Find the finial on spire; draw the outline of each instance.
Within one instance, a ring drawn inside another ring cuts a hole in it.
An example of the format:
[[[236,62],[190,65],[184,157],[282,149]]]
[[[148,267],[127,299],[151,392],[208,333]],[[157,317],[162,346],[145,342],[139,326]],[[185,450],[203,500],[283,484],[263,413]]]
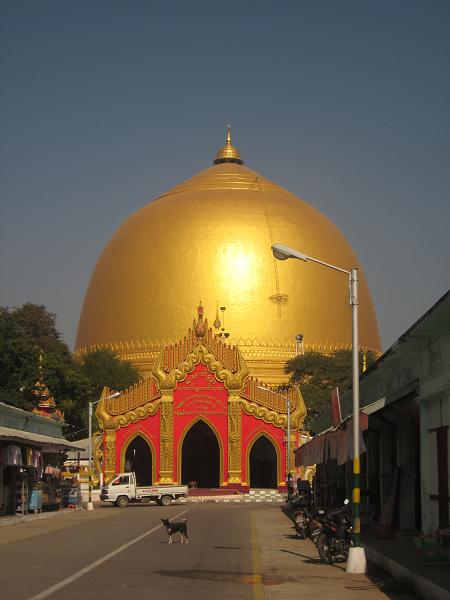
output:
[[[200,340],[205,337],[206,333],[207,327],[206,323],[203,320],[204,307],[202,306],[201,302],[201,300],[197,309],[198,317],[197,323],[195,325],[194,330],[196,337]]]
[[[219,318],[219,314],[218,312],[219,310],[218,303],[217,301],[216,316],[215,320],[213,324],[215,329],[218,330],[220,329],[221,323]]]
[[[232,145],[231,140],[231,127],[230,125],[227,126],[226,145],[218,151],[214,160],[214,165],[225,163],[233,163],[242,165],[243,163],[238,150]]]

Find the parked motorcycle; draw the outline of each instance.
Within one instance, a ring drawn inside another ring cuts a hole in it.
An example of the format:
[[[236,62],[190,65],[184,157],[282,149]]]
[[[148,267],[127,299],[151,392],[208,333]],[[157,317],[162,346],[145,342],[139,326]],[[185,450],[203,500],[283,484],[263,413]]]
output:
[[[309,518],[309,513],[313,504],[313,498],[310,486],[309,481],[299,481],[297,484],[297,494],[291,498],[290,504],[291,516],[297,535],[303,540],[307,534],[307,526]]]
[[[317,539],[316,544],[321,560],[332,565],[337,556],[348,557],[349,549],[353,543],[352,538],[352,527],[349,509],[346,505],[346,507],[330,511],[322,516],[320,530],[317,535]],[[349,504],[347,499],[345,504]]]
[[[298,536],[302,539],[308,537],[316,544],[318,536],[320,533],[322,528],[322,524],[321,520],[324,514],[325,514],[323,510],[315,508],[312,506],[297,510],[294,514],[294,527]]]
[[[324,514],[324,510],[318,509],[314,506],[313,494],[308,482],[301,481],[297,483],[298,488],[298,492],[291,502],[291,516],[297,536],[302,539],[310,537],[315,544],[321,529],[321,518]]]

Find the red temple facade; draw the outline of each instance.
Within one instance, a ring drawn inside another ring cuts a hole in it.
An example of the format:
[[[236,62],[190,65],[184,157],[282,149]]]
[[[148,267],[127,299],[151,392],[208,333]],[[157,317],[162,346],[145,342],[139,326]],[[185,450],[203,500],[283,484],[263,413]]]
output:
[[[228,345],[209,328],[200,305],[197,319],[185,338],[178,343],[166,346],[156,360],[150,376],[112,399],[113,390],[105,388],[97,408],[96,415],[103,434],[99,454],[101,458],[98,466],[107,480],[117,473],[131,470],[135,472],[140,485],[181,483],[204,488],[225,488],[245,491],[252,487],[285,489],[287,471],[295,470],[293,450],[299,445],[299,435],[306,412],[305,406],[298,387],[281,394],[250,375],[238,346]],[[288,419],[291,433],[291,456],[287,457],[287,439]]]

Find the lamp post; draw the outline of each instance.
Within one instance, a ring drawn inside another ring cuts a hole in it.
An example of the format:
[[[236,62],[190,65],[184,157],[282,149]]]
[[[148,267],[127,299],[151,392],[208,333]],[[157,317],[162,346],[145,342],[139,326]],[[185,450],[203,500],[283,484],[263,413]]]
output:
[[[284,399],[286,401],[287,417],[287,449],[285,469],[286,469],[286,479],[288,483],[288,498],[290,493],[289,485],[290,481],[290,469],[291,447],[290,443],[291,439],[290,430],[291,430],[290,411],[290,400],[288,396],[285,396],[274,390],[270,388],[258,385],[257,388],[268,391],[273,393]]]
[[[88,480],[88,499],[87,510],[93,510],[94,508],[92,500],[92,426],[93,406],[99,403],[101,399],[94,402],[89,402],[89,422],[88,426],[89,436],[89,446],[88,467],[89,471]],[[107,400],[119,396],[122,392],[116,392],[105,398]]]
[[[360,452],[359,437],[360,433],[359,414],[359,359],[358,354],[359,346],[358,315],[358,273],[356,268],[352,268],[350,271],[312,257],[293,249],[286,245],[277,243],[272,245],[272,251],[275,258],[282,261],[291,258],[306,261],[310,261],[345,274],[348,278],[349,292],[349,302],[352,309],[352,371],[353,405],[353,518],[354,547],[350,548],[347,564],[347,573],[365,573],[367,567],[364,549],[360,544]]]

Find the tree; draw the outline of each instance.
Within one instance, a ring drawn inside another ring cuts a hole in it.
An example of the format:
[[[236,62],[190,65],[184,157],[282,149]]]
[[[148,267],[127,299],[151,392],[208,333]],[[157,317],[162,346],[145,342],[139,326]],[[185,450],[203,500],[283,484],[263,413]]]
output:
[[[330,391],[337,386],[341,394],[352,387],[352,351],[344,349],[326,355],[318,352],[310,351],[297,356],[286,363],[285,372],[290,375],[290,385],[299,385],[307,408],[306,428],[310,425],[312,421],[326,410],[330,410]],[[376,355],[371,351],[366,351],[367,367],[376,360]],[[364,353],[359,352],[360,371],[361,373]]]
[[[36,400],[32,392],[39,377],[39,354],[43,351],[43,379],[55,401],[58,408],[64,411],[66,422],[85,435],[88,423],[88,402],[98,400],[104,385],[119,390],[125,389],[139,380],[139,373],[131,364],[122,362],[109,350],[98,350],[85,356],[80,363],[75,360],[56,327],[56,317],[43,306],[28,303],[19,308],[0,307],[0,401],[28,410],[35,408]]]
[[[27,409],[33,407],[33,397],[31,393],[38,373],[38,351],[36,347],[28,343],[24,338],[20,327],[13,313],[6,308],[0,306],[0,401]]]
[[[24,341],[46,354],[53,353],[61,355],[68,359],[72,356],[67,344],[62,339],[62,337],[56,327],[56,315],[50,312],[42,305],[38,305],[30,303],[26,303],[21,307],[13,309],[11,313]]]
[[[122,361],[116,356],[114,352],[108,349],[99,349],[86,354],[82,360],[80,368],[81,374],[89,381],[91,401],[95,401],[99,399],[104,386],[108,387],[115,390],[123,390],[138,382],[140,378],[140,374],[132,364]]]

